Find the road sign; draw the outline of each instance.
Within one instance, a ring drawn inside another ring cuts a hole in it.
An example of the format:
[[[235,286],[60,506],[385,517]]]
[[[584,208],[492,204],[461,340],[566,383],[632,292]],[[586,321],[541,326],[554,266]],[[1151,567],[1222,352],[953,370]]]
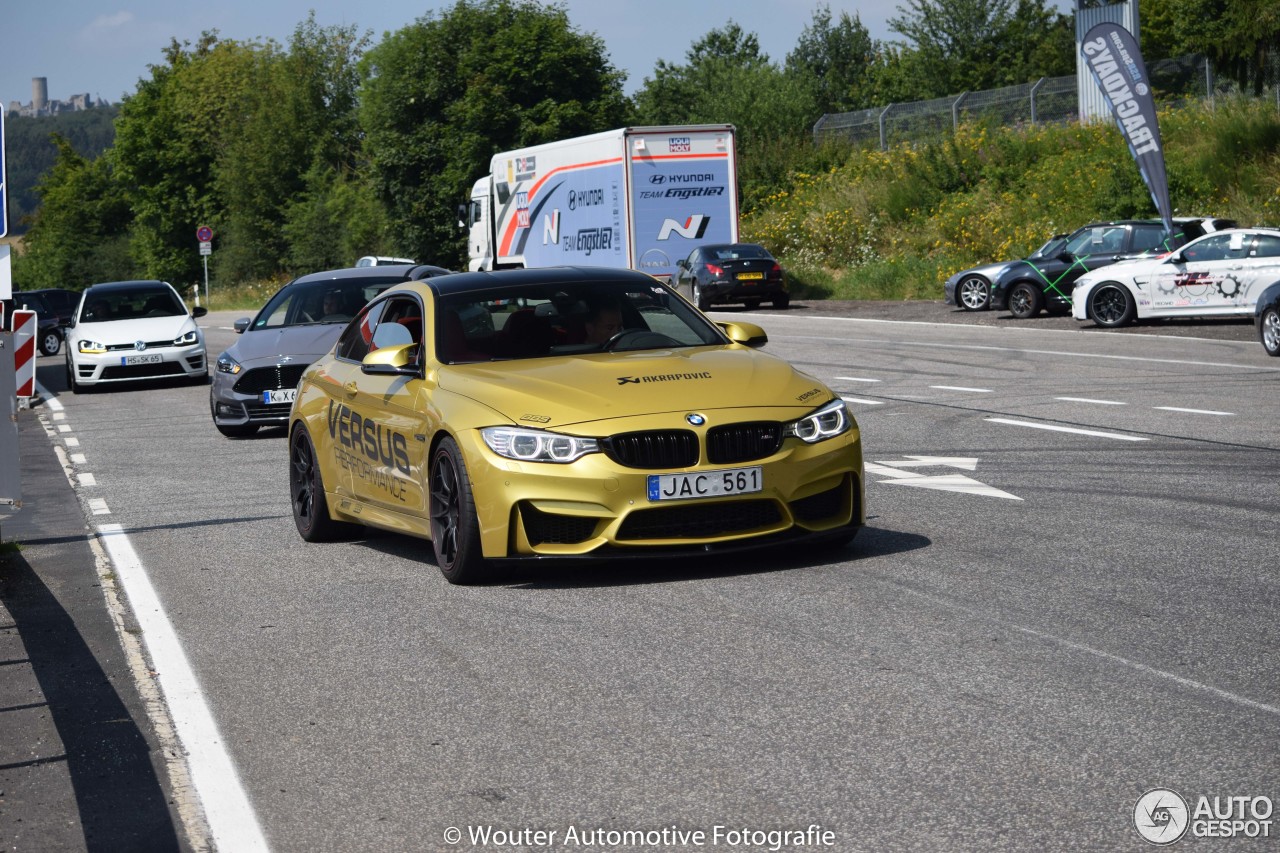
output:
[[[211,255],[211,243],[207,242],[201,242],[199,245],[199,254],[203,256]]]
[[[209,243],[213,238],[213,233],[211,228],[207,226],[200,226],[196,233],[198,241],[202,243]]]

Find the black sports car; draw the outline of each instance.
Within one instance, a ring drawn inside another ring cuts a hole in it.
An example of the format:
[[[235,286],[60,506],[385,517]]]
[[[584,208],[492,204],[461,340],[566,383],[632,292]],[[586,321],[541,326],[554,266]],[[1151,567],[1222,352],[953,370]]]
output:
[[[705,312],[715,303],[740,302],[752,309],[763,301],[770,300],[774,308],[785,309],[789,304],[789,295],[784,274],[780,265],[762,245],[746,243],[705,245],[693,250],[687,259],[677,260],[676,288]]]

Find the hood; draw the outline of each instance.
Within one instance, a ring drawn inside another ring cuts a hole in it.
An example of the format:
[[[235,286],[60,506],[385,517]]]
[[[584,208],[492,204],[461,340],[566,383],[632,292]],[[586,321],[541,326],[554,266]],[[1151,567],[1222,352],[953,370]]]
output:
[[[949,281],[957,282],[965,276],[976,273],[982,275],[990,280],[994,279],[998,275],[1011,265],[1020,261],[1015,261],[996,262],[973,268],[969,268],[950,277]]]
[[[830,399],[830,392],[816,380],[805,375],[778,358],[745,348],[702,347],[676,350],[653,350],[625,353],[604,353],[442,367],[439,373],[440,387],[476,400],[509,418],[512,422],[548,427],[561,427],[585,422],[666,412],[709,411],[717,409],[778,406],[794,410],[787,415],[800,415]]]
[[[187,332],[198,328],[191,317],[185,314],[165,317],[154,317],[81,323],[68,331],[68,336],[78,339],[91,339],[109,346],[143,341],[154,343],[172,341]]]
[[[346,323],[328,323],[292,326],[245,331],[225,353],[247,368],[265,364],[275,364],[288,355],[297,363],[310,364],[330,351],[345,327]]]

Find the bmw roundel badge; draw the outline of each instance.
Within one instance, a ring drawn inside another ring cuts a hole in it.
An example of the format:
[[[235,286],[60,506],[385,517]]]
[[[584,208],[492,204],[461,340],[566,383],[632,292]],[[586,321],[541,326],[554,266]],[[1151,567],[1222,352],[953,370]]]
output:
[[[706,424],[706,419],[703,415],[696,413],[691,413],[686,415],[686,420],[690,425],[699,426]]]

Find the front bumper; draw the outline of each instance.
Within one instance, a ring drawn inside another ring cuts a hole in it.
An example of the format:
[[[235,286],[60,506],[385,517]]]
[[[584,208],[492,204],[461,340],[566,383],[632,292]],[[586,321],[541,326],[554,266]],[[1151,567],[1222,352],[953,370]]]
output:
[[[256,425],[261,426],[286,426],[292,406],[292,401],[272,401],[275,392],[295,390],[307,364],[271,365],[247,369],[238,374],[230,374],[214,369],[211,393],[211,415],[216,424],[226,426]]]
[[[184,347],[152,347],[143,352],[132,350],[110,350],[104,353],[86,353],[69,348],[68,359],[78,384],[89,385],[121,383],[180,377],[195,378],[207,375],[207,355],[204,343],[200,342]],[[159,356],[159,360],[133,365],[129,362],[139,356]],[[67,347],[74,347],[74,343],[68,342]]]
[[[694,468],[654,470],[624,467],[600,452],[566,465],[518,462],[499,457],[488,449],[477,431],[457,435],[472,483],[485,558],[601,558],[694,554],[840,536],[865,524],[864,482],[860,438],[856,427],[848,433],[810,446],[794,438],[785,439],[779,450],[766,458],[729,464],[709,464],[704,456]],[[648,476],[669,473],[704,473],[760,466],[764,487],[757,492],[728,497],[649,501]]]

